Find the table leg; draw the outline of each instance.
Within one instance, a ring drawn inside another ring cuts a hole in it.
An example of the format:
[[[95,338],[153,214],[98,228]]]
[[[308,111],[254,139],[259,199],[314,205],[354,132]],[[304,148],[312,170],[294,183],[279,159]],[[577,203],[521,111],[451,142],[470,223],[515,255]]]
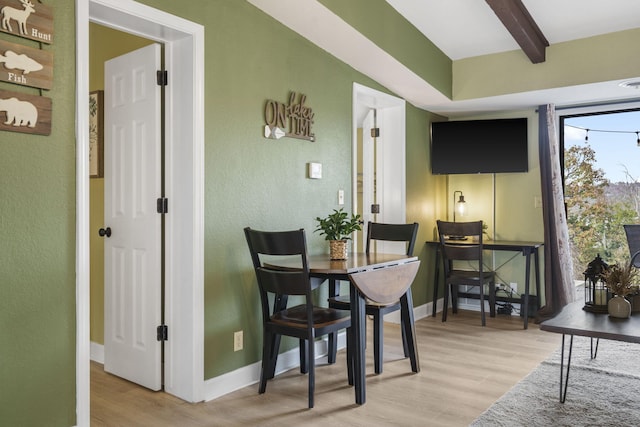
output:
[[[536,296],[537,308],[540,309],[541,307],[541,302],[540,298],[541,294],[540,283],[540,278],[539,255],[539,248],[535,248],[537,249],[534,249],[534,261],[536,288]]]
[[[568,356],[567,363],[566,373],[563,378],[564,364],[565,338],[565,334],[563,334],[562,337],[561,361],[560,368],[560,390],[559,397],[560,403],[565,403],[568,384],[569,375],[571,359],[573,339],[573,335],[570,335],[570,340]],[[564,384],[562,383],[564,379]]]
[[[596,341],[594,350],[594,338],[590,338],[590,353],[591,359],[595,359],[597,356],[598,349],[599,343],[599,338],[595,338]]]
[[[333,365],[336,361],[337,347],[338,336],[337,332],[328,334],[328,363]],[[338,295],[339,288],[339,281],[335,279],[329,278],[329,297],[334,297]]]
[[[531,252],[527,250],[525,257],[526,257],[525,264],[525,289],[523,305],[524,325],[524,329],[528,329],[528,314],[529,304],[530,282],[531,258]]]
[[[408,350],[412,371],[416,373],[420,371],[419,360],[417,348],[415,329],[411,287],[400,299],[403,334],[407,340],[405,340]]]
[[[352,349],[354,377],[355,400],[357,404],[364,404],[366,399],[365,380],[365,302],[364,298],[352,282],[350,285],[350,293],[352,341]]]

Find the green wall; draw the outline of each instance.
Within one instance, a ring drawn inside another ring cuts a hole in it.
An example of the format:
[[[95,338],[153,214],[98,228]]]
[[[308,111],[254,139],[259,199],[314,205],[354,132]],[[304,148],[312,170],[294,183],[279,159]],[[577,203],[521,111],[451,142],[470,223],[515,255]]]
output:
[[[255,281],[242,231],[245,226],[263,229],[307,228],[310,251],[325,251],[325,241],[311,232],[315,227],[313,219],[335,208],[337,189],[346,189],[346,206],[351,206],[351,97],[353,81],[380,90],[387,90],[278,23],[245,1],[215,0],[180,2],[172,0],[143,0],[145,4],[205,25],[205,301],[205,380],[259,361],[260,325]],[[42,94],[53,98],[53,125],[51,137],[4,132],[0,133],[0,219],[2,294],[0,301],[0,382],[0,424],[22,426],[69,426],[75,423],[75,56],[73,0],[52,2],[56,32],[54,45],[42,47],[54,53],[54,86]],[[321,0],[384,48],[446,94],[451,80],[455,100],[526,89],[534,76],[541,86],[583,82],[580,76],[587,72],[590,80],[631,73],[619,54],[599,51],[613,62],[584,61],[579,73],[551,49],[543,76],[535,75],[538,65],[522,65],[519,55],[450,62],[439,53],[423,50],[428,43],[416,37],[415,31],[386,27],[381,35],[366,24],[368,13],[387,10],[387,5],[378,0],[358,18],[344,1]],[[431,120],[442,119],[407,104],[407,220],[421,223],[419,241],[434,238],[435,219],[447,216],[450,187],[469,186],[468,200],[486,199],[484,178],[472,184],[429,174],[428,128]],[[535,167],[526,175],[497,178],[499,235],[504,238],[542,238],[541,213],[532,208],[532,197],[540,191],[538,171]],[[312,143],[293,139],[267,140],[262,137],[264,103],[268,98],[285,102],[289,91],[304,93],[315,114],[313,129],[318,141]],[[423,263],[414,287],[414,302],[417,307],[430,301],[433,257],[421,244],[416,249]],[[504,60],[504,69],[524,70],[519,82],[491,74],[496,59]],[[305,177],[305,164],[311,161],[323,163],[323,180],[310,180]],[[245,351],[232,352],[233,331],[245,330]],[[37,90],[0,82],[0,89],[37,94]],[[1,33],[0,39],[34,46],[38,44]],[[533,129],[530,158],[537,158],[537,138]],[[397,15],[390,15],[395,27],[406,25]],[[100,191],[100,180],[91,180],[91,191]],[[619,35],[628,44],[635,32]],[[92,322],[100,316],[92,301]],[[92,339],[101,341],[92,324]],[[414,58],[407,57],[407,52],[421,52]],[[102,221],[92,218],[92,229]],[[527,110],[525,114],[535,120],[535,113]],[[523,218],[522,224],[507,218]]]
[[[53,89],[42,91],[42,96],[52,98],[52,131],[48,137],[0,131],[0,426],[69,426],[75,423],[75,174],[75,53],[74,22],[75,10],[73,1],[44,2],[54,9],[54,41],[52,45],[43,44],[41,49],[53,53]],[[0,40],[39,49],[39,43],[0,32]],[[0,82],[0,89],[39,96],[40,90]],[[5,113],[0,111],[0,119],[5,120]]]

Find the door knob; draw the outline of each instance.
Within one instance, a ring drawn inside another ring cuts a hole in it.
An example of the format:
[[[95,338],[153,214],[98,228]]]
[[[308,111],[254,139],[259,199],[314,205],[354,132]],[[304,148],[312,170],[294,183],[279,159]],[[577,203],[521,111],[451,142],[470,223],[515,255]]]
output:
[[[111,231],[110,227],[105,228],[100,228],[99,231],[99,235],[102,237],[107,236],[105,237],[110,237],[111,235]]]

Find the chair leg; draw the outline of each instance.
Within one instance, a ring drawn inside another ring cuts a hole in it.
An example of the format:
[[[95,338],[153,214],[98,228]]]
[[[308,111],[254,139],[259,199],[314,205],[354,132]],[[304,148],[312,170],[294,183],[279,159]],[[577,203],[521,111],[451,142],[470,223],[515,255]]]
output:
[[[268,368],[266,372],[266,379],[270,379],[274,378],[277,361],[281,339],[281,335],[277,334],[269,333],[267,338],[265,334],[265,340],[269,343],[268,350],[268,355],[267,359],[268,363]]]
[[[376,374],[382,373],[383,357],[383,317],[379,311],[373,315],[374,343],[374,369]]]
[[[328,363],[333,365],[336,361],[338,335],[337,332],[333,332],[328,334]]]
[[[308,340],[300,339],[300,371],[302,374],[306,374],[309,368],[308,363],[308,359],[307,355],[311,352]]]
[[[347,363],[348,385],[354,385],[354,375],[353,352],[353,336],[351,328],[347,328],[347,343],[346,347],[347,347],[346,351],[347,357]]]
[[[406,333],[404,327],[401,328],[401,332],[403,343],[403,347],[405,359],[407,357],[410,357],[409,346],[407,340]]]
[[[455,285],[451,284],[450,287],[451,293],[452,309],[452,313],[457,314],[458,312],[458,285]]]
[[[496,314],[496,302],[495,304],[496,298],[496,294],[495,283],[490,283],[489,293],[490,291],[489,300],[490,316],[495,318]]]
[[[486,324],[485,312],[484,295],[483,285],[481,284],[479,287],[480,302],[481,316],[481,322],[482,326],[485,326]]]
[[[272,370],[271,365],[275,365],[272,359],[272,348],[274,340],[273,341],[274,335],[266,332],[263,332],[263,348],[262,353],[261,374],[259,388],[259,394],[263,394],[266,390],[266,384],[268,378],[272,378],[271,374],[270,374]]]
[[[442,318],[442,322],[445,322],[447,318],[448,306],[449,302],[450,286],[449,284],[445,283],[444,288],[443,305]]]
[[[313,343],[314,341],[312,336],[310,339],[305,341],[311,343],[307,346],[308,350],[307,352],[308,358],[307,357],[308,372],[308,407],[313,409],[314,405],[315,377],[315,358],[314,347]]]

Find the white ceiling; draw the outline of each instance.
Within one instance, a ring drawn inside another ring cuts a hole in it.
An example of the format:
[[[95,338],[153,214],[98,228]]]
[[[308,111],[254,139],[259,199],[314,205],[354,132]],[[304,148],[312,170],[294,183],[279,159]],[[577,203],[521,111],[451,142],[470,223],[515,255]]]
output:
[[[484,0],[385,0],[453,60],[519,49],[518,45]],[[640,27],[640,1],[634,0],[521,0],[549,42],[551,44]]]
[[[620,87],[620,80],[464,101],[451,101],[343,21],[315,0],[246,0],[349,65],[374,79],[418,107],[448,116],[514,109],[524,109],[543,104],[572,105],[640,98],[639,90]],[[484,0],[385,0],[453,60],[487,54],[520,49],[517,44]],[[640,0],[522,0],[550,44],[640,27]]]

